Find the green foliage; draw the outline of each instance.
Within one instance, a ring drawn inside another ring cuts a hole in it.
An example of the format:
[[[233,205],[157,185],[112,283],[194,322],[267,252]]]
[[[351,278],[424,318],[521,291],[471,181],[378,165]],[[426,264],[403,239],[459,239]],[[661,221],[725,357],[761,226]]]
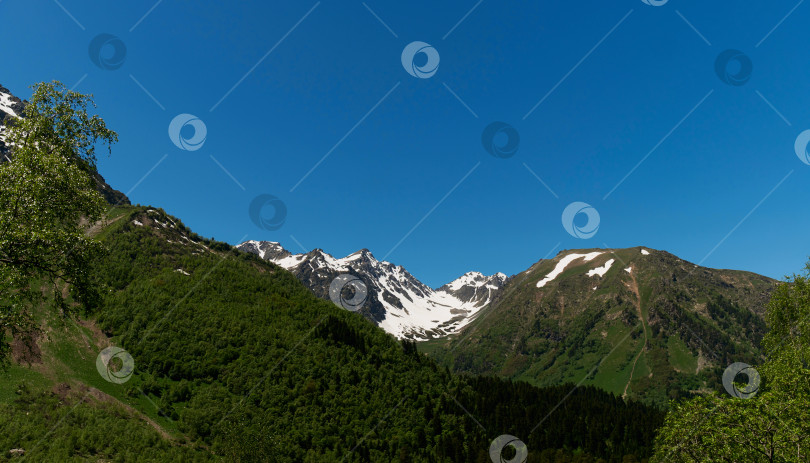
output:
[[[810,263],[806,274],[794,276],[776,289],[769,305],[766,319],[770,330],[763,340],[768,359],[756,368],[763,380],[763,385],[757,395],[749,399],[739,399],[715,394],[674,405],[657,439],[654,461],[693,462],[761,461],[766,462],[807,462],[810,458],[810,361]]]
[[[22,119],[9,121],[7,144],[11,147],[11,161],[0,164],[0,294],[5,295],[0,305],[0,333],[31,330],[30,308],[42,300],[41,284],[47,283],[58,307],[64,312],[71,308],[61,292],[68,283],[75,299],[89,307],[97,303],[98,292],[89,272],[90,263],[101,251],[100,244],[86,235],[82,223],[97,221],[103,213],[104,201],[95,188],[95,147],[99,142],[109,144],[117,140],[116,133],[108,130],[100,117],[87,115],[87,107],[92,104],[91,98],[66,89],[60,82],[38,84]],[[6,360],[8,347],[4,337],[0,335],[0,359]]]
[[[200,462],[215,461],[214,457],[203,449],[180,445],[169,441],[142,420],[118,405],[102,402],[89,394],[77,392],[68,396],[19,390],[17,399],[10,403],[0,404],[0,448],[6,454],[0,454],[0,460],[8,459],[10,449],[23,449],[26,461],[104,461],[127,462]]]
[[[213,243],[190,234],[182,223],[156,210],[135,209],[104,232],[104,241],[110,251],[96,266],[105,285],[114,289],[97,315],[100,325],[134,356],[144,392],[159,406],[162,414],[176,420],[180,431],[230,460],[291,462],[310,461],[392,461],[487,462],[490,441],[504,432],[523,437],[530,449],[529,461],[621,461],[625,454],[642,459],[650,454],[654,431],[661,422],[664,413],[634,402],[629,403],[592,387],[575,388],[570,385],[544,389],[496,378],[453,377],[421,353],[413,342],[399,342],[360,316],[315,297],[293,275],[250,254],[229,250],[218,253]],[[548,415],[542,427],[531,432]]]

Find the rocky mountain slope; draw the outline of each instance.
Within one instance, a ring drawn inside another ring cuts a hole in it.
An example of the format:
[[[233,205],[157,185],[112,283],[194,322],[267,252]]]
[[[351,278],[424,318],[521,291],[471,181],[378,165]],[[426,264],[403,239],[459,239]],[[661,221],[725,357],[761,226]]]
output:
[[[8,122],[13,119],[23,117],[26,101],[20,99],[12,94],[10,90],[0,85],[0,163],[9,161],[11,156],[10,147],[6,144],[5,127]],[[129,205],[130,201],[125,194],[111,187],[97,171],[94,176],[98,190],[104,197],[107,202],[112,205]]]
[[[330,299],[329,291],[333,281],[340,275],[354,275],[364,283],[367,293],[359,311],[389,333],[400,338],[423,340],[445,336],[455,333],[471,321],[479,311],[494,299],[507,280],[506,274],[498,273],[489,277],[477,272],[470,272],[436,290],[425,285],[402,267],[385,261],[378,261],[369,250],[363,249],[338,260],[319,248],[304,254],[293,254],[276,242],[262,241],[249,241],[239,245],[238,249],[255,254],[292,272],[319,297]]]
[[[697,266],[666,252],[637,247],[625,249],[595,249],[562,251],[553,259],[539,261],[526,271],[511,278],[494,301],[457,335],[423,344],[423,348],[458,371],[492,374],[526,381],[539,385],[571,382],[596,385],[618,394],[664,403],[671,398],[717,386],[723,369],[735,361],[753,361],[759,354],[758,346],[765,330],[762,315],[776,280],[749,272],[711,269]]]

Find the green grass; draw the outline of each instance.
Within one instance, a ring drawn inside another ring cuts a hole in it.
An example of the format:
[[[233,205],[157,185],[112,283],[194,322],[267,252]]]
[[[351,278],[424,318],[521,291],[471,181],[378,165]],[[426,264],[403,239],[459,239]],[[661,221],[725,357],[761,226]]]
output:
[[[52,384],[52,381],[40,373],[26,366],[13,364],[0,373],[0,403],[5,403],[9,402],[17,397],[17,392],[22,384],[30,390],[43,390]]]
[[[101,349],[96,345],[92,330],[80,324],[77,319],[60,317],[49,304],[34,312],[34,318],[43,331],[37,342],[41,352],[42,363],[35,363],[30,366],[12,364],[4,371],[0,372],[0,402],[5,403],[16,399],[21,385],[25,385],[28,390],[35,393],[51,391],[56,384],[65,383],[75,389],[83,385],[96,388],[121,402],[138,410],[156,422],[169,433],[174,435],[178,434],[176,423],[160,415],[153,402],[154,398],[148,398],[138,391],[143,381],[137,371],[125,384],[117,384],[109,382],[100,375],[96,368],[96,359]],[[128,389],[134,389],[136,393],[128,395]]]
[[[616,324],[608,328],[608,332],[607,341],[608,345],[616,348],[609,356],[605,357],[599,369],[593,380],[587,382],[603,389],[616,394],[621,394],[624,390],[626,384],[630,377],[634,355],[638,350],[634,348],[634,344],[638,344],[640,340],[634,340],[628,335],[635,327],[628,327],[620,324]],[[633,357],[628,356],[628,352],[634,352]]]
[[[697,364],[698,360],[696,356],[692,354],[684,342],[678,336],[672,336],[668,338],[667,347],[670,363],[676,370],[687,373],[695,373],[697,369]]]

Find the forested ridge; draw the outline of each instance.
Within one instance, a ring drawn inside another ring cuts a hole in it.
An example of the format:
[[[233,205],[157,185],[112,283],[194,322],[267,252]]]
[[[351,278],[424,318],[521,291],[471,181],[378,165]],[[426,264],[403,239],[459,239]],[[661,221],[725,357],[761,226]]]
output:
[[[214,453],[238,459],[263,459],[272,454],[275,461],[489,461],[488,446],[496,436],[507,433],[520,437],[530,449],[529,461],[556,461],[557,455],[578,455],[578,461],[621,461],[626,454],[642,459],[650,455],[654,430],[662,421],[664,413],[590,387],[576,389],[571,385],[540,389],[527,384],[486,377],[453,376],[417,351],[413,343],[397,341],[360,316],[317,298],[285,270],[214,240],[204,240],[189,231],[180,221],[159,211],[135,207],[101,234],[108,252],[97,264],[99,283],[112,291],[97,314],[99,325],[136,359],[140,390],[150,396],[165,417],[176,421],[179,431],[210,446]],[[121,385],[132,395],[140,394],[132,383]]]

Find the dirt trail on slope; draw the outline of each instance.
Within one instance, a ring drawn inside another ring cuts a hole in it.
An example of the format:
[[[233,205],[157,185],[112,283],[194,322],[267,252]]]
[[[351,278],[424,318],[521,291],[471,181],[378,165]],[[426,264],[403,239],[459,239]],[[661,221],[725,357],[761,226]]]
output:
[[[172,442],[176,441],[175,437],[168,433],[165,429],[152,419],[143,413],[131,406],[93,387],[89,387],[87,393],[97,401],[115,404],[122,407],[133,416],[144,421],[154,429],[166,440]]]
[[[110,220],[105,217],[105,218],[96,222],[89,227],[85,232],[87,236],[95,236],[105,227],[121,219],[124,216],[119,216]]]
[[[642,325],[644,336],[644,343],[638,354],[634,360],[630,376],[624,390],[622,397],[623,399],[627,397],[627,393],[635,371],[636,365],[643,352],[645,351],[648,343],[648,338],[647,329],[641,308],[641,299],[637,281],[631,265],[631,271],[629,272],[632,282],[629,284],[625,282],[625,284],[636,296],[635,304],[638,311],[638,315]]]
[[[170,434],[152,419],[133,407],[101,391],[82,382],[77,382],[73,383],[73,387],[68,383],[63,382],[54,385],[50,390],[62,400],[69,400],[89,404],[93,399],[97,402],[120,406],[133,418],[142,420],[154,429],[166,440],[172,442],[177,442],[176,438]]]

